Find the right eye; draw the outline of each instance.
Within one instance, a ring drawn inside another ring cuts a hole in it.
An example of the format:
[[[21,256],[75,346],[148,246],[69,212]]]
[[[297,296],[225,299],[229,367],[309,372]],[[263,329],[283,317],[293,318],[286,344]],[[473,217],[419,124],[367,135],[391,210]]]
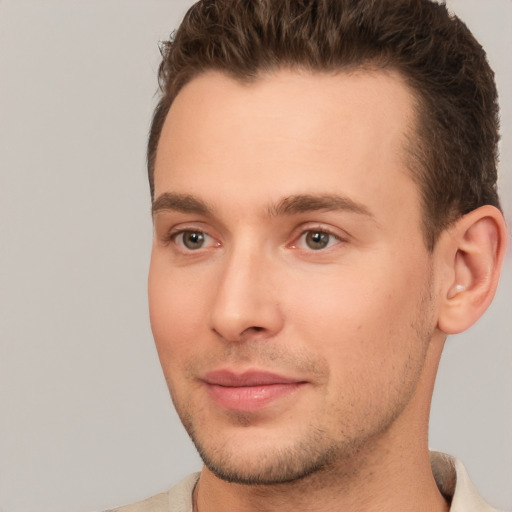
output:
[[[184,249],[188,251],[193,251],[210,247],[215,247],[219,245],[214,239],[205,233],[201,231],[187,230],[183,230],[173,235],[173,241],[178,245]]]

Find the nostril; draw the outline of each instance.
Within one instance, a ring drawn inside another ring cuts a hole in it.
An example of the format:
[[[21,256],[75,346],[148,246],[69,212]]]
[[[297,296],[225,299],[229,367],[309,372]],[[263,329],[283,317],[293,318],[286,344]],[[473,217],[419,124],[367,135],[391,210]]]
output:
[[[258,335],[259,333],[263,333],[266,331],[265,327],[259,326],[251,326],[244,330],[241,334],[240,339],[242,340],[246,340],[250,338],[254,335]]]

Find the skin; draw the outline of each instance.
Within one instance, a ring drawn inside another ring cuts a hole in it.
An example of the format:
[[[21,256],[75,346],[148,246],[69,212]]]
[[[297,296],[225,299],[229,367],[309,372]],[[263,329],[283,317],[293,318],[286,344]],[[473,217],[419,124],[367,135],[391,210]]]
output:
[[[472,290],[472,258],[459,256],[458,235],[478,223],[483,237],[495,228],[498,215],[490,210],[444,236],[433,253],[426,250],[421,225],[420,195],[406,165],[404,145],[414,128],[413,96],[398,74],[384,71],[324,74],[282,70],[245,85],[214,71],[195,78],[179,93],[168,114],[158,148],[155,169],[154,239],[149,280],[151,322],[158,353],[176,410],[205,461],[194,499],[200,512],[227,510],[366,510],[448,510],[447,504],[437,490],[430,468],[427,445],[428,415],[437,366],[447,332],[461,330],[469,316],[452,304],[464,292],[454,286],[461,275],[467,290]],[[241,397],[242,408],[227,407],[214,399],[207,375],[220,370],[239,375],[248,371],[273,372],[295,383],[276,399],[267,388],[256,391],[272,397],[261,406],[254,389]],[[473,316],[485,308],[492,290],[482,299]]]

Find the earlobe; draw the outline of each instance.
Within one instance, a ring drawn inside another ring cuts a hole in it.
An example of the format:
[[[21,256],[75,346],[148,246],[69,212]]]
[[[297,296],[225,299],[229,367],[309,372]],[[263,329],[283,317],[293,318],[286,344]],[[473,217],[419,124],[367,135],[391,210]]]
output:
[[[506,248],[506,228],[502,213],[497,208],[487,205],[474,210],[461,218],[446,232],[440,248],[443,260],[449,271],[445,273],[445,280],[442,284],[442,292],[438,323],[438,328],[447,334],[455,334],[466,330],[481,317],[493,299],[497,287]]]

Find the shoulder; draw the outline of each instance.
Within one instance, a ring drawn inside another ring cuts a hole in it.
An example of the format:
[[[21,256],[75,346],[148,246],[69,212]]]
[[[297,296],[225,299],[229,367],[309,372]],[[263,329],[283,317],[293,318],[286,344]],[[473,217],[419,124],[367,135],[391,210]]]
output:
[[[139,502],[113,509],[105,512],[168,512],[168,493],[164,492],[151,497]]]
[[[141,501],[104,512],[192,512],[192,493],[199,477],[199,473],[195,473],[188,476],[173,487],[167,492],[161,493]]]

